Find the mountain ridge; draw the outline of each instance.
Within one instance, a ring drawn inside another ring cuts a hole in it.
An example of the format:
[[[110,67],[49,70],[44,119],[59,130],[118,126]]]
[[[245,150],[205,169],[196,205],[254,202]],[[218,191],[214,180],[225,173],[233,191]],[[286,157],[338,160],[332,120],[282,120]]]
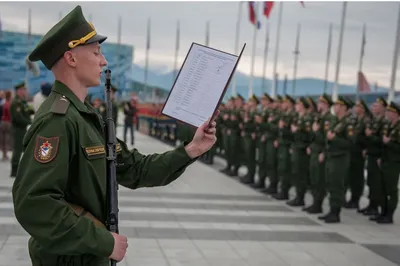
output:
[[[323,93],[323,90],[325,81],[321,79],[309,77],[297,78],[294,94],[293,91],[293,80],[287,80],[286,87],[286,93],[288,94],[297,96],[302,95],[318,95]],[[149,86],[157,87],[167,91],[169,91],[172,86],[174,80],[172,75],[173,71],[162,73],[149,69],[148,72],[148,82]],[[248,98],[248,92],[249,76],[241,72],[236,72],[235,76],[236,80],[236,89],[237,93],[241,94],[244,98]],[[132,64],[132,79],[139,82],[144,82],[144,75],[145,69],[137,64]],[[356,84],[339,84],[339,93],[344,94],[356,93]],[[253,82],[254,86],[254,89],[253,93],[257,96],[263,94],[262,85],[263,79],[260,77],[255,77]],[[284,95],[284,80],[278,80],[277,85],[277,94]],[[390,88],[379,87],[375,90],[374,85],[370,83],[371,92],[387,92]],[[272,84],[272,80],[268,79],[265,79],[265,89],[269,94]],[[332,92],[333,82],[329,81],[328,80],[326,93],[331,94]],[[226,96],[230,95],[232,81],[231,84],[227,91]]]

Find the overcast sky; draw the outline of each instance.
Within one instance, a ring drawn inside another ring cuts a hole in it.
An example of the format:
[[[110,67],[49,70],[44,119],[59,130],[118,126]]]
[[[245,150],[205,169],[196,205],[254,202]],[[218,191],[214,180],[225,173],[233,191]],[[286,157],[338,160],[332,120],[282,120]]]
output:
[[[32,32],[43,34],[58,20],[60,11],[65,15],[77,4],[81,4],[87,18],[91,15],[97,31],[108,36],[110,42],[117,42],[118,15],[122,15],[122,42],[135,46],[134,63],[144,66],[146,40],[146,25],[148,17],[152,19],[150,62],[150,68],[160,71],[168,71],[173,67],[175,48],[176,21],[181,20],[181,42],[178,62],[182,63],[191,42],[205,42],[206,21],[209,20],[211,27],[210,46],[233,53],[239,2],[71,2],[0,2],[0,16],[4,30],[27,31],[27,19],[28,9],[32,8]],[[367,23],[367,42],[363,69],[369,82],[376,82],[380,85],[389,86],[390,82],[399,2],[348,2],[340,76],[340,83],[355,84],[361,46],[362,24]],[[333,39],[329,79],[334,80],[342,5],[341,2],[305,2],[304,9],[298,1],[284,3],[279,54],[278,71],[281,77],[286,73],[289,78],[293,77],[293,52],[295,44],[297,24],[301,22],[300,54],[298,70],[298,77],[307,77],[324,78],[329,23],[333,23]],[[238,68],[242,72],[250,74],[253,33],[253,28],[248,19],[248,5],[244,2],[242,10],[240,44],[247,43],[247,47]],[[269,23],[271,31],[267,68],[267,77],[272,77],[279,5],[276,3],[273,8]],[[264,46],[267,20],[261,13],[260,3],[260,16],[263,27],[258,31],[255,67],[255,74],[261,77],[262,71]],[[396,85],[400,88],[400,78],[397,78]]]

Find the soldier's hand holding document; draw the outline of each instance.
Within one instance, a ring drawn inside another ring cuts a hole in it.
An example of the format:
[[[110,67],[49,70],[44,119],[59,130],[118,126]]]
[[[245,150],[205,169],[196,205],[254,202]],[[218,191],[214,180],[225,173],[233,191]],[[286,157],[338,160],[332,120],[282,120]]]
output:
[[[192,43],[188,53],[175,81],[162,110],[162,114],[195,127],[198,127],[205,123],[208,119],[213,117],[217,110],[218,106],[223,98],[246,45],[244,44],[240,54],[238,56],[195,43]],[[213,119],[209,119],[211,124]]]

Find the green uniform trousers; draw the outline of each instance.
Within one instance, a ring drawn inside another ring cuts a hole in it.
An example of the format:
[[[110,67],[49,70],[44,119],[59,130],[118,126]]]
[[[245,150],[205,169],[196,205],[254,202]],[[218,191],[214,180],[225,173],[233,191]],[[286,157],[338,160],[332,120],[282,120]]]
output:
[[[292,176],[291,168],[291,158],[289,150],[289,146],[280,144],[278,147],[277,156],[278,162],[277,169],[279,177],[281,184],[280,184],[282,192],[288,192],[291,186],[291,174]]]
[[[13,169],[17,170],[20,160],[22,154],[24,149],[23,144],[23,139],[25,135],[26,131],[26,129],[16,127],[12,127],[13,141],[13,151],[11,160],[11,164]]]
[[[276,187],[279,181],[278,179],[277,166],[277,150],[274,146],[274,140],[267,140],[266,143],[266,170],[270,181],[271,187]]]
[[[92,255],[68,256],[63,256],[51,254],[44,250],[40,250],[39,246],[33,238],[29,238],[29,246],[35,248],[35,254],[29,250],[30,257],[32,262],[32,266],[109,266],[110,262],[109,258],[99,258]],[[40,258],[34,255],[37,253],[40,253]]]
[[[362,151],[353,151],[352,153],[351,151],[350,165],[348,179],[348,185],[350,189],[351,193],[351,200],[354,202],[358,202],[360,199],[362,195],[364,188],[364,169],[365,161],[362,155]]]
[[[344,202],[345,185],[345,181],[349,172],[350,160],[350,153],[346,153],[338,155],[333,156],[328,154],[326,165],[327,169],[327,190],[330,195],[329,200],[330,198],[330,206],[331,210],[334,209],[340,209]]]
[[[253,178],[254,178],[255,173],[256,169],[256,140],[253,139],[250,134],[245,136],[243,141],[244,145],[244,149],[246,161],[245,162],[246,166],[248,170],[248,174],[247,175]]]
[[[311,152],[310,157],[310,172],[311,192],[315,203],[322,204],[323,201],[326,195],[326,158],[322,163],[320,162],[319,161],[319,152]]]
[[[378,158],[372,155],[368,155],[367,169],[368,175],[367,180],[367,184],[369,188],[369,195],[370,203],[369,205],[374,208],[376,208],[379,206],[383,206],[384,202],[383,187],[383,180],[381,168],[379,167],[377,162]]]
[[[400,161],[382,161],[381,170],[382,168],[383,183],[384,203],[382,209],[385,214],[393,214],[397,207],[398,203],[398,185],[400,170]]]
[[[292,184],[294,184],[296,188],[296,196],[297,198],[304,199],[305,194],[307,189],[309,172],[309,157],[306,152],[306,149],[300,148],[295,148],[293,149],[292,150],[291,156],[292,172]]]
[[[265,140],[264,141],[258,140],[258,164],[258,174],[260,182],[261,183],[263,184],[267,175],[267,144]]]

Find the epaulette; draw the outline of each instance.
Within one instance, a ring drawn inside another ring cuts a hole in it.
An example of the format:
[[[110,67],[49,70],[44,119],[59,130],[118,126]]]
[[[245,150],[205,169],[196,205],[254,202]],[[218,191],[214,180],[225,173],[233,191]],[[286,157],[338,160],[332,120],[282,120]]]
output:
[[[66,114],[69,106],[70,104],[69,100],[64,96],[59,96],[53,103],[51,108],[51,112],[53,113],[60,114]]]

